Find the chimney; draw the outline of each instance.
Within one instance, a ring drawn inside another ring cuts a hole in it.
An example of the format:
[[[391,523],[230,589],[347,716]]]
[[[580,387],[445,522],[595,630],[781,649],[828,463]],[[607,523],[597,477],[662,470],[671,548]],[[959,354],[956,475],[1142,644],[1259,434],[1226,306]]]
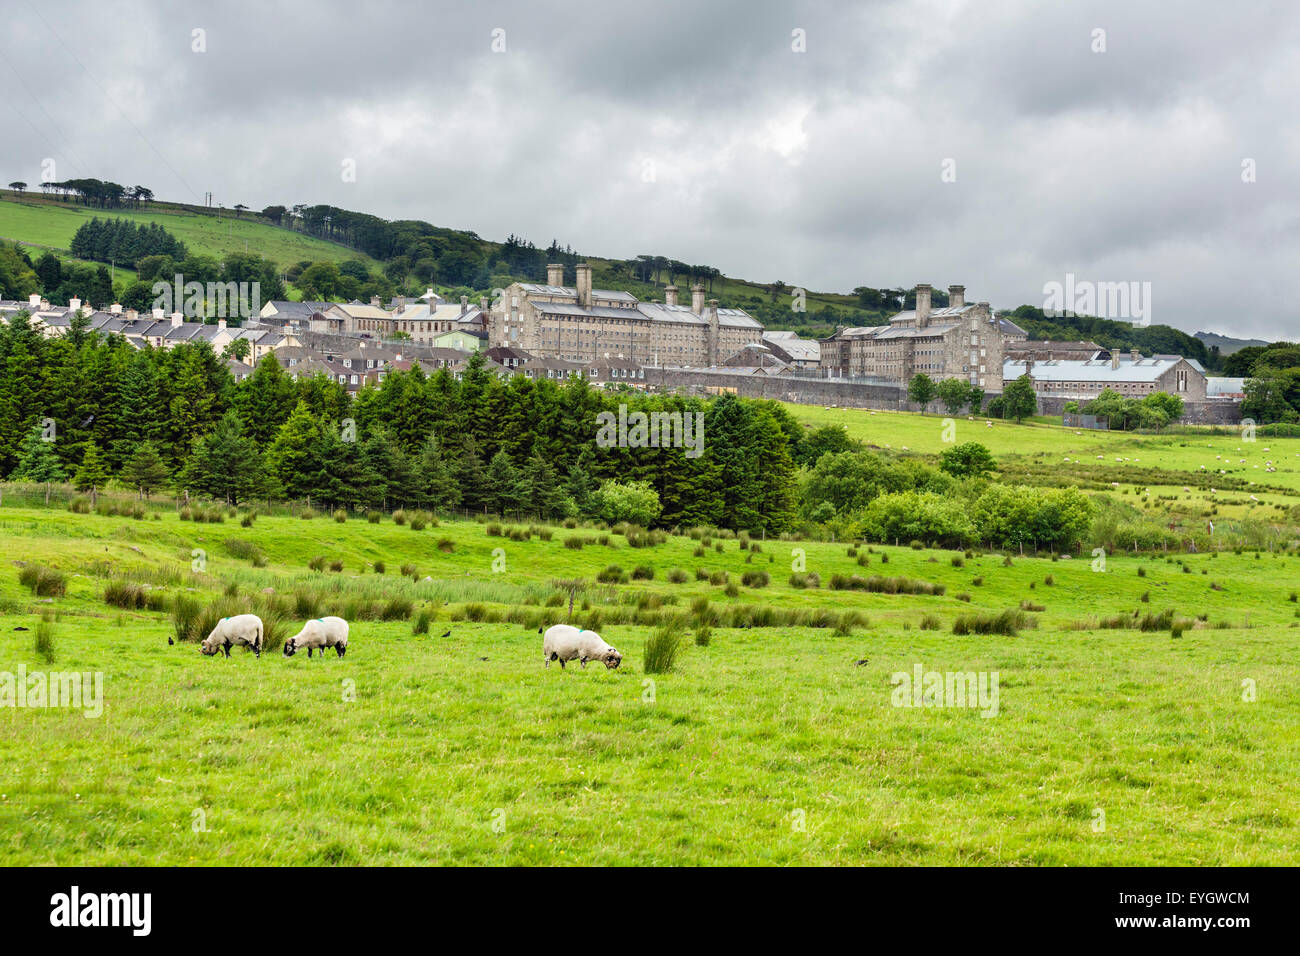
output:
[[[224,319],[219,319],[217,325],[219,330],[225,330],[227,327],[227,321]]]
[[[1130,349],[1130,357],[1132,362],[1136,363],[1140,361],[1142,357],[1137,349]]]
[[[40,300],[40,307],[42,311],[48,311],[50,308],[50,304],[47,298],[42,297]]]
[[[373,295],[370,299],[370,304],[372,307],[379,308],[381,307],[381,298],[377,295]]]
[[[964,297],[965,287],[961,285],[949,285],[949,304],[950,308],[959,309],[965,307],[965,299]]]
[[[488,297],[484,296],[479,299],[479,307],[481,312],[486,315],[489,311],[489,302]]]
[[[31,294],[29,297],[29,306],[35,308],[40,306],[41,300],[40,294]]]
[[[674,306],[678,305],[678,288],[674,285],[670,285],[665,288],[665,302],[667,305]]]
[[[468,308],[468,296],[462,295],[460,299],[460,315],[464,316],[467,312]]]
[[[551,286],[563,287],[563,264],[552,263],[547,265],[547,284]]]
[[[161,320],[165,318],[165,313],[163,309],[159,308],[153,308],[151,314],[152,318],[156,320]]]
[[[69,311],[75,312],[81,308],[82,302],[79,298],[69,298]]]
[[[706,315],[708,326],[706,339],[707,363],[710,367],[716,366],[720,363],[719,344],[719,326],[718,307],[719,303],[717,299],[709,299]]]
[[[704,304],[704,286],[700,284],[696,284],[691,287],[692,298],[691,311],[698,316],[702,313]]]
[[[585,307],[590,307],[592,303],[591,295],[592,291],[592,283],[591,266],[586,263],[579,263],[576,268],[577,274],[577,291],[578,305]]]
[[[113,303],[109,310],[111,314],[121,314],[122,310],[122,307],[120,303]]]
[[[139,315],[137,311],[133,309],[128,309],[125,313],[125,321],[134,322],[138,319]]]
[[[184,317],[181,312],[174,312],[171,316],[171,323],[172,327],[180,327],[183,323]],[[155,311],[161,312],[161,310],[157,310]]]
[[[1119,370],[1120,356],[1119,350],[1111,350],[1111,370]]]
[[[928,284],[918,284],[916,288],[915,299],[916,328],[923,328],[928,326],[931,309],[931,297],[932,287]]]

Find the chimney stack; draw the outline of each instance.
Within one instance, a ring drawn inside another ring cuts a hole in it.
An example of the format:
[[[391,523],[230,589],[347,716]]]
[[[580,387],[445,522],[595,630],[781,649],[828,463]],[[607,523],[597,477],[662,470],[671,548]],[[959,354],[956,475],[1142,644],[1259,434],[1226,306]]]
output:
[[[111,314],[121,314],[122,310],[122,307],[120,303],[113,303],[109,310]]]
[[[165,318],[165,313],[163,309],[159,308],[154,308],[151,313],[152,317],[156,320],[161,320]]]
[[[1120,355],[1119,350],[1111,350],[1111,368],[1113,371],[1119,369],[1120,359]]]
[[[702,313],[704,305],[704,286],[700,284],[696,284],[691,287],[692,298],[691,311],[698,316]]]
[[[183,314],[180,312],[174,312],[171,316],[171,325],[174,327],[179,327],[183,324],[184,318]],[[162,310],[155,310],[160,312]]]
[[[964,297],[965,287],[961,285],[949,285],[949,307],[957,309],[965,307],[965,299]]]
[[[1142,357],[1137,349],[1132,349],[1130,352],[1131,362],[1136,363],[1140,361]]]
[[[484,296],[479,299],[479,307],[481,312],[486,316],[489,312],[489,302],[488,297]]]
[[[40,306],[41,298],[40,294],[31,294],[29,297],[29,306],[34,308]]]
[[[227,322],[225,318],[219,319],[217,325],[219,330],[223,330],[227,329]]]
[[[931,309],[931,297],[932,287],[928,284],[919,284],[916,288],[915,299],[916,328],[923,328],[928,326]]]
[[[81,308],[82,303],[79,298],[69,298],[69,310],[75,313],[77,311]]]
[[[460,299],[460,315],[464,316],[468,309],[468,296],[462,295]]]
[[[591,266],[586,263],[580,263],[576,266],[577,280],[577,291],[578,305],[589,308],[592,303],[592,273]]]
[[[716,299],[709,299],[706,315],[708,325],[706,341],[707,359],[708,366],[713,367],[718,365],[720,361],[720,344],[718,307],[720,302]]]
[[[372,295],[370,299],[370,304],[372,307],[379,308],[381,307],[381,298],[377,295]]]
[[[678,288],[674,285],[670,285],[665,288],[665,302],[667,305],[674,306],[678,305]]]
[[[563,264],[552,263],[547,265],[547,284],[551,286],[563,287]]]

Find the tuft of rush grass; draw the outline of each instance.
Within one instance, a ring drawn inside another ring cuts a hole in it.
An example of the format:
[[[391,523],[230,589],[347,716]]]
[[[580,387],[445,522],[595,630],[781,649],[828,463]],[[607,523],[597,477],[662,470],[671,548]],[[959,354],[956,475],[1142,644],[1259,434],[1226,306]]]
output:
[[[643,654],[643,668],[646,674],[664,674],[672,671],[683,642],[684,628],[680,621],[673,620],[657,628],[646,641]]]

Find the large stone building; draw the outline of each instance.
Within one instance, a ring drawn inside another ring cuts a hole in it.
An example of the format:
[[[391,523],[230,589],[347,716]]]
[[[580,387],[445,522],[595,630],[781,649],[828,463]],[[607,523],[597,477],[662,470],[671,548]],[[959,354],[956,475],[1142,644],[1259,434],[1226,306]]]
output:
[[[1070,400],[1092,400],[1107,388],[1126,397],[1141,398],[1156,392],[1168,392],[1188,402],[1204,402],[1207,397],[1207,377],[1199,363],[1176,355],[1158,355],[1144,358],[1135,349],[1127,354],[1112,350],[1108,359],[1027,361],[1006,361],[1002,377],[1008,382],[1028,373],[1037,394],[1043,397]]]
[[[985,389],[998,390],[1002,385],[1003,350],[1005,340],[1020,329],[1009,330],[993,315],[988,302],[966,303],[964,286],[949,286],[949,305],[937,309],[931,307],[931,287],[925,283],[916,287],[916,308],[893,315],[889,325],[842,329],[820,343],[821,369],[829,376],[874,378],[901,383],[921,372],[936,380],[957,378]]]
[[[642,302],[630,293],[592,288],[591,266],[584,263],[577,265],[576,288],[562,285],[563,266],[549,264],[547,284],[512,283],[492,307],[489,323],[489,346],[519,348],[535,354],[583,362],[615,357],[651,366],[710,366],[762,338],[763,326],[742,310],[720,308],[716,299],[705,300],[703,286],[693,286],[690,307],[679,304],[677,286],[667,286],[665,302]]]

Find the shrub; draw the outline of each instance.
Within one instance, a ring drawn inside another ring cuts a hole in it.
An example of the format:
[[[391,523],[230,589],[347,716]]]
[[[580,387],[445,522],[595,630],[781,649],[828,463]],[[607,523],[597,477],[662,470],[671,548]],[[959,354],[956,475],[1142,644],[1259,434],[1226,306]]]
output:
[[[1026,599],[1021,602],[1020,606],[1022,610],[1033,612],[1041,612],[1045,611],[1045,607]]]
[[[400,526],[406,524],[407,516],[404,509],[398,509],[393,514],[394,523]]]
[[[951,559],[951,565],[955,568],[960,568],[964,567],[964,558],[960,555],[954,555]]]
[[[1054,586],[1054,576],[1050,574],[1045,577],[1044,582],[1045,586]]]
[[[267,562],[264,554],[257,545],[244,539],[231,538],[224,541],[224,546],[227,552],[233,557],[250,561],[253,567],[265,567]]]
[[[926,614],[921,618],[920,627],[921,630],[939,630],[941,627],[941,620],[938,615],[930,614]]]
[[[344,562],[340,559],[336,559],[330,563],[329,566],[330,571],[335,573],[342,572],[344,567]]]
[[[66,592],[66,576],[60,571],[40,565],[27,565],[19,572],[19,582],[30,590],[33,595],[41,597],[62,597]]]
[[[444,553],[454,553],[454,542],[448,538],[443,538],[438,541],[436,546],[438,551]]]
[[[707,625],[701,625],[696,628],[694,639],[694,643],[698,646],[704,647],[709,646],[711,639],[711,628]]]
[[[83,497],[79,496],[74,498],[69,502],[68,511],[79,514],[87,514],[90,510],[89,500]]]
[[[696,581],[707,581],[709,577],[709,573],[706,568],[696,567],[694,573]]]
[[[411,517],[409,524],[412,530],[418,532],[423,531],[427,525],[426,519],[422,513],[418,512]]]
[[[49,617],[45,616],[37,623],[34,638],[34,651],[45,663],[53,663],[55,656],[54,631],[54,623]]]
[[[897,576],[888,578],[876,575],[866,579],[857,575],[848,576],[837,574],[831,576],[830,587],[834,590],[859,590],[873,593],[943,595],[946,591],[945,585]]]
[[[972,596],[966,592],[962,592],[955,595],[957,600],[962,601],[969,603],[972,599]]]
[[[656,674],[669,672],[674,664],[682,642],[682,624],[678,621],[673,621],[656,629],[647,640],[644,649],[643,665],[645,673]]]
[[[386,571],[386,563],[382,560],[376,560],[372,565],[374,573],[383,575]]]
[[[300,518],[303,520],[314,520],[317,516],[317,512],[309,507],[304,509],[300,514]]]
[[[104,594],[104,601],[110,605],[127,609],[139,609],[146,606],[146,594],[144,589],[139,585],[133,583],[118,581],[110,581],[106,586]]]
[[[486,525],[485,530],[486,535],[490,537],[498,537],[502,536],[503,530],[502,526],[497,523],[490,523]]]
[[[334,511],[332,516],[334,521],[338,523],[345,523],[348,519],[347,511],[343,509],[338,509]]]
[[[583,548],[584,542],[582,538],[578,536],[573,536],[565,539],[564,542],[564,547],[568,549],[579,550]]]
[[[428,634],[432,617],[431,612],[426,609],[421,609],[414,622],[412,630],[413,635]]]
[[[983,576],[976,576],[972,581],[972,586],[982,586],[984,582]]]
[[[667,578],[671,583],[676,584],[687,583],[689,576],[686,571],[680,568],[673,568],[667,573]]]
[[[813,572],[806,573],[792,573],[789,580],[790,586],[799,589],[814,588],[820,588],[821,583],[819,574]]]
[[[318,555],[309,560],[308,565],[309,569],[315,571],[320,572],[324,571],[327,559],[324,555]]]
[[[596,580],[602,583],[627,583],[627,574],[617,565],[610,565],[597,573]]]
[[[195,641],[200,640],[207,635],[198,633],[198,624],[202,609],[197,600],[185,595],[178,595],[173,601],[172,617],[175,639],[179,642]]]
[[[996,634],[1010,636],[1015,636],[1021,627],[1035,627],[1037,622],[1020,609],[1009,609],[998,613],[978,613],[959,616],[954,622],[952,633],[956,635],[981,634]]]
[[[733,598],[739,595],[739,589],[735,582],[727,582],[724,592],[727,596]]]
[[[655,575],[655,571],[653,567],[648,565],[640,565],[633,569],[631,577],[635,580],[653,580]]]
[[[393,597],[383,604],[378,613],[378,618],[382,621],[405,620],[409,618],[413,611],[413,603],[409,598]]]
[[[742,577],[742,582],[743,586],[756,589],[766,587],[770,582],[770,576],[768,572],[764,571],[746,571]]]
[[[400,574],[405,577],[409,577],[413,578],[418,577],[418,572],[414,565],[407,563],[403,563],[400,568]]]

